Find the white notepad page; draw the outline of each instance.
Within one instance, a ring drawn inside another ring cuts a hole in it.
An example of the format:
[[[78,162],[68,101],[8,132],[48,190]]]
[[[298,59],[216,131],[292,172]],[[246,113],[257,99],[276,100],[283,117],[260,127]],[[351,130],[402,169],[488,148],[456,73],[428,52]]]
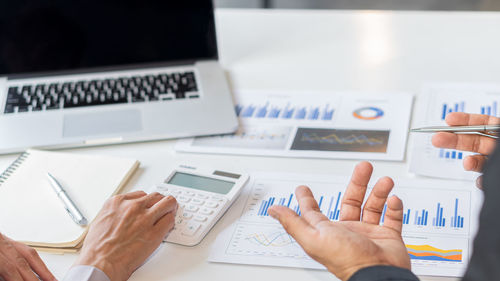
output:
[[[71,219],[47,179],[47,171],[55,177],[89,222],[93,220],[107,199],[120,189],[139,164],[136,160],[118,158],[103,156],[93,156],[32,150],[28,150],[25,158],[13,167],[12,171],[0,185],[0,232],[15,240],[34,242],[29,244],[33,245],[54,244],[62,244],[74,242],[85,232],[85,228],[78,225]]]

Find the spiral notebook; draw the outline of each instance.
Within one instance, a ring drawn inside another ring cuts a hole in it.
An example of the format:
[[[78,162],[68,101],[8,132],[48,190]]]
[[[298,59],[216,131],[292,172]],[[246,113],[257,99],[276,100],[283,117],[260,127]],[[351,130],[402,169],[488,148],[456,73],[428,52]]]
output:
[[[94,156],[34,150],[29,150],[24,153],[0,175],[0,232],[11,238],[25,243],[40,250],[55,251],[75,251],[80,248],[87,231],[87,227],[82,227],[76,224],[68,214],[47,180],[47,172],[51,173],[65,189],[68,194],[89,222],[93,220],[107,199],[121,190],[139,165],[139,161],[105,156]]]

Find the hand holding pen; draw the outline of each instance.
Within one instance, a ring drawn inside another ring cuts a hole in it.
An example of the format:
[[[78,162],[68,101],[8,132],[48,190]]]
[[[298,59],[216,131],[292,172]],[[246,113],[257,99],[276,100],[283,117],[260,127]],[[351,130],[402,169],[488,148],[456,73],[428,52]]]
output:
[[[500,124],[500,120],[499,118],[486,115],[462,113],[451,113],[446,116],[446,123],[450,126],[477,126],[492,125],[487,127],[490,131],[478,130],[472,133],[456,132],[454,133],[441,131],[435,134],[432,138],[432,144],[437,147],[442,148],[453,149],[473,152],[478,154],[469,156],[465,158],[463,164],[465,170],[469,171],[482,172],[488,155],[492,153],[496,145],[496,132],[491,131],[493,129],[497,127],[496,125]],[[480,182],[478,182],[477,186],[481,186]],[[480,177],[477,181],[481,181]]]

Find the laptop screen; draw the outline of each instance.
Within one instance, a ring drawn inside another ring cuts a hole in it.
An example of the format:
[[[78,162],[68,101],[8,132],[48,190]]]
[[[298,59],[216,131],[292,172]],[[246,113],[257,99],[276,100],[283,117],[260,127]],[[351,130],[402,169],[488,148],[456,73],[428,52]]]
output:
[[[158,0],[4,0],[0,2],[0,76],[15,74],[62,71],[112,66],[135,65],[139,64],[185,60],[217,58],[217,50],[212,0],[185,1]]]

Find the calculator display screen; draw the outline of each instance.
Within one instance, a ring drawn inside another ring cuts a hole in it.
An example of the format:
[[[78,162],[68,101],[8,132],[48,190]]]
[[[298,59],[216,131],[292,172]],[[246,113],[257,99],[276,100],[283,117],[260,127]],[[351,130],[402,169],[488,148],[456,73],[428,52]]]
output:
[[[233,182],[220,180],[207,177],[189,174],[180,172],[176,172],[170,179],[168,182],[170,184],[211,192],[222,194],[228,194],[232,188],[236,184]]]

